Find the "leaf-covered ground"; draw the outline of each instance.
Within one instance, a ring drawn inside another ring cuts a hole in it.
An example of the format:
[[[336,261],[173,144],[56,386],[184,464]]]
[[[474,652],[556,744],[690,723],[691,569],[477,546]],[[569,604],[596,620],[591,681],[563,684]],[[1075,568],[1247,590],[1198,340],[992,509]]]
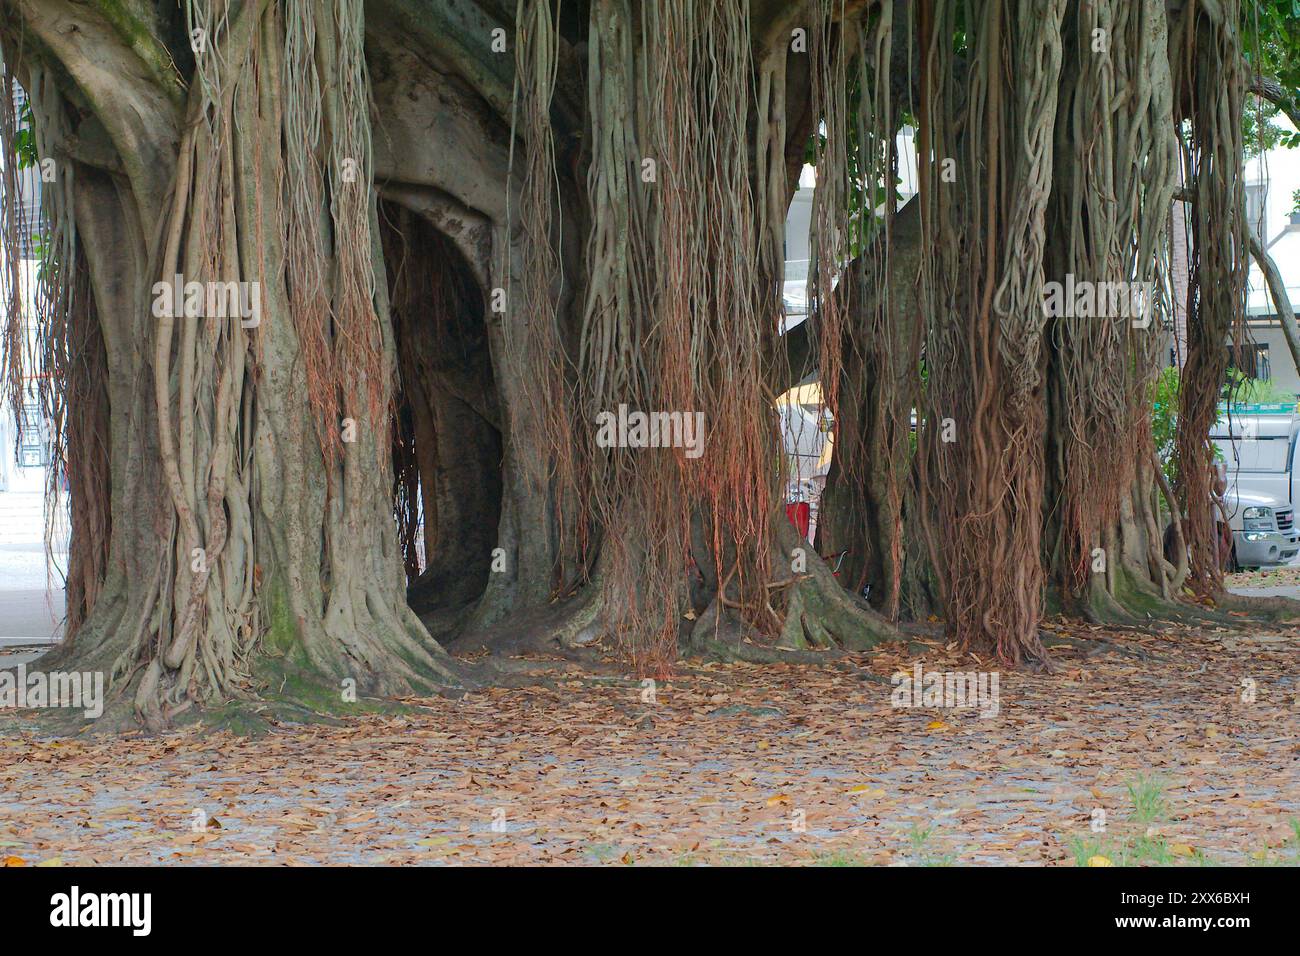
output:
[[[1273,567],[1267,567],[1226,575],[1225,586],[1232,588],[1300,588],[1300,566],[1292,565],[1284,565]]]
[[[932,641],[914,641],[823,666],[692,665],[656,687],[652,704],[639,681],[561,675],[540,686],[484,691],[460,700],[425,700],[409,715],[349,718],[343,726],[287,726],[259,739],[185,731],[157,737],[41,739],[13,712],[0,712],[0,860],[10,864],[179,863],[624,864],[757,863],[1282,864],[1300,862],[1300,631],[1170,628],[1156,634],[1052,627],[1073,641],[1054,646],[1055,674],[1000,673],[997,717],[966,710],[891,707],[891,675],[921,663],[926,671],[978,671],[981,663]]]

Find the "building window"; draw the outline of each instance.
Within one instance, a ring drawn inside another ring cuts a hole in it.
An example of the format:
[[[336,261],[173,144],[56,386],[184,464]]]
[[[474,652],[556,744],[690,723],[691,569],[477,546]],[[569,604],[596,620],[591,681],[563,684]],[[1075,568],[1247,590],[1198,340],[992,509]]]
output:
[[[1239,371],[1249,378],[1265,381],[1271,380],[1271,367],[1268,344],[1247,343],[1242,346],[1240,356],[1238,356],[1236,346],[1229,344],[1228,349],[1229,358],[1228,367]]]

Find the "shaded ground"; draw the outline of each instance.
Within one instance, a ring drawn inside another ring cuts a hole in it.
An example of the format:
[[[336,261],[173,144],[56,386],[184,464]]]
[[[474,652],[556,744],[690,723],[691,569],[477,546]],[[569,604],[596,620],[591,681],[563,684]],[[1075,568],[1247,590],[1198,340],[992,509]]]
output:
[[[185,731],[159,737],[39,739],[14,711],[0,712],[0,861],[63,863],[882,863],[1293,863],[1300,859],[1299,631],[1170,630],[1158,635],[1106,632],[1118,644],[1091,640],[1101,633],[1071,628],[1078,643],[1055,647],[1056,675],[1000,674],[1000,714],[984,719],[972,710],[891,708],[889,676],[900,669],[969,670],[980,666],[934,643],[915,642],[825,667],[728,665],[685,668],[679,679],[658,684],[655,704],[645,703],[640,682],[558,678],[548,686],[482,692],[462,700],[429,700],[409,715],[349,719],[344,726],[289,727],[255,740]],[[1105,810],[1105,831],[1092,831],[1096,810]]]

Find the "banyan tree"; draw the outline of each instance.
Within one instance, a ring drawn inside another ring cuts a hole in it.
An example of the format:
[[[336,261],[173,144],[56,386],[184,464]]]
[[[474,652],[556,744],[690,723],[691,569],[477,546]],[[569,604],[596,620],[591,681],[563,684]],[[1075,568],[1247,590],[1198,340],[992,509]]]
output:
[[[1291,95],[1260,70],[1260,0],[4,0],[0,5],[8,306],[4,376],[9,398],[35,380],[51,423],[71,517],[67,637],[44,664],[111,673],[110,714],[156,728],[235,700],[335,710],[343,685],[371,698],[470,688],[492,674],[447,647],[582,655],[596,644],[642,673],[664,673],[684,653],[761,660],[813,658],[822,648],[866,648],[919,621],[1006,665],[1048,666],[1038,624],[1049,612],[1128,621],[1185,615],[1223,589],[1209,502],[1210,429],[1246,282],[1242,121],[1252,90]],[[834,458],[813,543],[787,521],[777,396],[815,380],[834,424]],[[1175,295],[1189,316],[1175,487],[1165,481],[1150,436],[1151,389]],[[816,166],[808,321],[790,323],[782,305],[787,212],[805,162]],[[1045,309],[1045,287],[1080,281],[1145,289],[1137,309]],[[35,348],[25,348],[15,249],[36,235]],[[1194,253],[1185,287],[1170,278],[1172,204],[1184,204]],[[903,129],[914,130],[917,194],[900,204],[894,192]],[[21,168],[41,173],[41,217],[24,217]]]

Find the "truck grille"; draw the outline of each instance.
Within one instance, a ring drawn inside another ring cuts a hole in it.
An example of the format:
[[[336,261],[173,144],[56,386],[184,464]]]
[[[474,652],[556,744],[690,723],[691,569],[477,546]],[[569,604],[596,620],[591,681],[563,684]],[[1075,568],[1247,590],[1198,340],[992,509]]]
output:
[[[1294,522],[1294,514],[1292,510],[1286,510],[1276,512],[1276,519],[1278,528],[1280,532],[1291,532]]]

